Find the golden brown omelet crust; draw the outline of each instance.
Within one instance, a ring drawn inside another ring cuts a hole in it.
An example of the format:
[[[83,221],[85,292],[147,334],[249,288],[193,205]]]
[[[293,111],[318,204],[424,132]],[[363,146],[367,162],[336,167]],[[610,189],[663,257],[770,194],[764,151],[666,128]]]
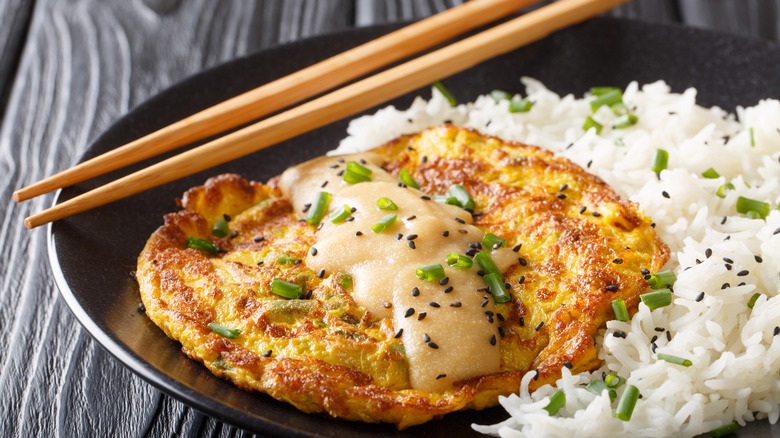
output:
[[[593,336],[612,316],[610,301],[623,298],[633,311],[647,285],[640,270],[657,271],[669,259],[668,248],[660,241],[636,205],[617,196],[606,184],[570,161],[539,148],[501,140],[447,125],[398,139],[375,150],[386,160],[384,167],[394,175],[404,167],[429,195],[445,193],[452,183],[462,184],[477,202],[474,224],[502,237],[517,250],[518,262],[504,272],[513,300],[496,306],[496,323],[500,325],[502,365],[500,373],[460,382],[450,393],[432,394],[410,389],[402,342],[395,339],[391,320],[377,320],[352,300],[343,273],[317,274],[302,263],[316,239],[315,228],[299,220],[272,180],[267,186],[224,174],[188,191],[181,202],[185,210],[165,216],[165,224],[153,234],[139,258],[137,277],[148,316],[170,337],[181,342],[185,353],[242,388],[265,392],[306,412],[326,412],[341,419],[396,423],[400,429],[464,408],[480,409],[497,404],[498,395],[517,392],[522,376],[532,369],[539,373],[531,388],[556,381],[562,366],[571,366],[574,373],[599,367]],[[288,300],[269,292],[273,277],[303,285],[304,299]],[[221,249],[215,256],[186,246],[188,236],[209,240]],[[210,232],[215,220],[228,214],[231,235],[218,239]],[[242,331],[234,340],[219,336],[207,326],[213,322]]]

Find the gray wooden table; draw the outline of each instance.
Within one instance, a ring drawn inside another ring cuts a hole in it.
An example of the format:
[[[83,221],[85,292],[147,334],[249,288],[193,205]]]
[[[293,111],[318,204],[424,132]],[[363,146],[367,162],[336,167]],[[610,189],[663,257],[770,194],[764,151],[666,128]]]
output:
[[[23,218],[52,204],[52,194],[19,204],[10,199],[13,191],[74,164],[93,140],[132,107],[183,78],[220,63],[274,45],[354,27],[421,18],[457,4],[461,0],[256,0],[215,1],[201,0],[0,0],[0,200],[0,390],[0,436],[210,436],[243,436],[249,434],[200,413],[158,391],[127,370],[101,348],[77,322],[58,293],[47,258],[45,227],[29,231],[23,227]],[[676,22],[777,41],[780,37],[778,14],[780,0],[637,0],[612,14],[657,22]]]

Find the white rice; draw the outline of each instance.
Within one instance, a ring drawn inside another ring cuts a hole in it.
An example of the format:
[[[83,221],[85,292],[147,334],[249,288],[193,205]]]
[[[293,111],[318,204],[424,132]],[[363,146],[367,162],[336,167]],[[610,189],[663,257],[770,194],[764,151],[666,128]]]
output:
[[[522,78],[527,98],[536,103],[528,113],[509,113],[507,100],[497,103],[489,96],[480,96],[475,102],[451,107],[435,89],[430,102],[418,98],[406,112],[389,107],[353,121],[336,153],[359,152],[397,137],[448,121],[507,139],[545,147],[574,161],[603,179],[623,196],[637,202],[656,223],[656,231],[672,251],[667,267],[677,274],[672,305],[651,311],[644,303],[630,322],[609,321],[597,340],[603,367],[591,374],[571,375],[565,367],[556,388],[548,385],[529,395],[527,384],[533,373],[526,375],[521,392],[499,401],[512,417],[494,426],[473,425],[477,431],[507,437],[552,437],[695,436],[732,421],[744,422],[767,418],[774,424],[780,415],[780,336],[772,335],[780,320],[780,212],[775,209],[780,199],[780,100],[764,100],[750,108],[738,108],[735,116],[716,107],[709,109],[695,105],[696,89],[674,94],[663,81],[641,86],[632,82],[624,92],[624,101],[638,118],[638,123],[627,129],[611,129],[614,114],[605,106],[592,116],[589,102],[593,97],[559,96],[534,79]],[[598,397],[583,389],[589,381],[602,378],[602,372],[620,375],[640,390],[642,395],[628,423],[614,418],[617,401],[611,404],[606,392]],[[773,208],[766,220],[749,219],[735,210],[739,195],[769,203]],[[656,335],[657,351],[690,359],[693,365],[688,368],[658,360],[651,350],[651,340]],[[543,410],[555,389],[563,389],[566,405],[553,417]],[[657,148],[669,151],[669,167],[657,176],[651,169]],[[581,129],[586,116],[591,116],[605,127],[600,135]],[[721,198],[715,195],[719,187],[729,181],[736,187]],[[712,167],[722,176],[707,180],[700,174]],[[755,292],[761,293],[752,310],[746,305]],[[611,335],[617,329],[627,333],[625,340]],[[694,300],[703,291],[703,301]],[[620,138],[625,146],[615,145]]]

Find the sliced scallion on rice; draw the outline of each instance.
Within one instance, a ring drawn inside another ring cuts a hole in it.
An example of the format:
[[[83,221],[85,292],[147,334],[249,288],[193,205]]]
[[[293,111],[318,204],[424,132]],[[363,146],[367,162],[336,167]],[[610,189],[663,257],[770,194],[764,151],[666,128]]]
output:
[[[692,362],[690,360],[676,356],[662,353],[658,353],[657,356],[658,359],[671,363],[687,367],[691,366]]]
[[[543,409],[547,411],[550,416],[554,415],[564,406],[566,402],[566,398],[564,393],[562,390],[558,390],[550,396],[549,403]]]
[[[497,103],[503,100],[508,100],[512,98],[512,95],[506,91],[495,89],[490,92],[491,97],[493,98],[496,103]]]
[[[594,380],[587,385],[586,390],[598,396],[600,396],[604,390],[607,390],[611,401],[613,403],[617,395],[615,390],[608,387],[606,383],[600,380]]]
[[[625,379],[617,375],[614,374],[610,374],[606,376],[605,381],[606,385],[610,388],[617,388],[621,386],[621,385],[625,383]]]
[[[660,149],[656,149],[656,152],[652,169],[656,174],[660,174],[661,171],[667,168],[668,162],[669,154],[666,150]]]
[[[613,124],[613,129],[624,129],[634,125],[638,122],[637,116],[630,114],[626,114],[617,118]]]
[[[300,285],[292,283],[277,278],[273,278],[271,285],[271,292],[282,297],[292,299],[296,299],[300,297],[302,291],[302,287]]]
[[[755,147],[756,143],[755,142],[754,131],[754,127],[750,127],[749,130],[750,139],[750,143],[751,147]]]
[[[714,168],[710,168],[708,169],[702,173],[702,176],[709,179],[715,179],[721,176],[719,174]]]
[[[671,291],[668,289],[662,289],[655,291],[651,292],[640,295],[640,300],[652,310],[670,305],[672,301]]]
[[[735,187],[731,182],[727,182],[719,187],[716,193],[717,196],[721,198],[725,198],[726,196],[726,191],[735,189]]]
[[[714,438],[718,438],[733,434],[735,434],[739,428],[738,423],[734,422],[729,423],[714,429],[710,431],[710,436]]]
[[[625,300],[619,299],[617,300],[613,300],[611,303],[612,308],[615,315],[615,319],[619,321],[629,321],[629,314],[625,304]]]
[[[650,286],[654,289],[666,288],[673,285],[676,280],[676,276],[673,271],[669,270],[660,272],[651,274],[647,281]]]
[[[622,91],[620,88],[612,87],[593,87],[590,91],[596,98],[590,102],[591,108],[594,114],[602,105],[611,106],[617,103],[622,103]]]
[[[597,122],[589,116],[588,116],[585,121],[582,127],[583,131],[587,131],[591,128],[594,128],[596,132],[597,135],[600,134],[603,127],[600,123]]]
[[[509,106],[509,112],[512,113],[527,112],[532,108],[533,104],[529,99],[522,99],[520,100],[511,100]]]
[[[629,384],[626,387],[622,395],[617,409],[615,415],[617,418],[623,421],[628,421],[630,420],[637,401],[639,397],[639,390],[634,386]]]
[[[451,93],[440,81],[436,81],[431,85],[434,87],[446,98],[451,107],[457,106],[457,102],[455,98]]]
[[[765,219],[769,213],[770,209],[770,205],[764,202],[740,196],[737,200],[736,206],[737,212],[742,213],[747,215],[751,212],[754,212],[756,217],[755,218]]]
[[[751,297],[747,304],[747,307],[751,309],[753,308],[757,300],[761,295],[760,293],[754,293]]]

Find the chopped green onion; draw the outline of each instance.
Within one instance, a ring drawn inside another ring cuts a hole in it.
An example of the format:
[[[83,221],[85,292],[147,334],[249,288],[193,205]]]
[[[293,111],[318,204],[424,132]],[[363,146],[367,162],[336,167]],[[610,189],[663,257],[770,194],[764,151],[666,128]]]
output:
[[[672,301],[671,291],[668,289],[662,289],[655,291],[651,292],[640,295],[640,300],[652,310],[670,305]]]
[[[455,253],[449,253],[446,258],[447,264],[452,267],[467,268],[471,268],[473,265],[473,261],[469,256],[462,255]]]
[[[405,169],[401,169],[399,173],[399,179],[405,184],[410,187],[417,189],[421,188],[420,187],[419,185],[413,178]]]
[[[334,223],[338,223],[342,222],[351,215],[351,209],[348,205],[344,204],[343,206],[331,212],[329,216],[333,224]]]
[[[654,163],[652,169],[655,173],[660,174],[661,171],[667,168],[669,155],[668,152],[662,149],[656,149],[656,154],[654,159]]]
[[[764,219],[761,215],[761,214],[755,211],[751,210],[745,214],[745,216],[746,218],[751,219]]]
[[[451,107],[457,106],[457,101],[447,88],[439,81],[437,81],[432,84],[448,101]]]
[[[625,383],[625,379],[617,375],[611,374],[610,374],[606,376],[605,382],[608,387],[612,388],[616,388],[620,386],[624,383]]]
[[[343,174],[343,180],[348,183],[352,184],[371,181],[372,171],[373,170],[369,169],[354,161],[348,162],[345,170]]]
[[[511,300],[511,296],[506,289],[503,276],[498,273],[487,273],[483,278],[485,283],[489,288],[494,299],[495,303],[503,303],[507,302]]]
[[[398,208],[396,204],[393,201],[386,197],[383,197],[378,199],[377,203],[377,207],[382,210],[397,210]]]
[[[621,321],[629,321],[629,316],[628,311],[625,304],[625,300],[619,299],[617,300],[613,300],[611,303],[612,308],[615,315],[616,320]]]
[[[754,294],[750,299],[748,302],[747,307],[752,309],[754,306],[757,300],[761,295],[760,293],[754,293]]]
[[[611,106],[617,103],[622,103],[622,93],[621,89],[613,87],[596,87],[591,89],[592,94],[596,95],[596,98],[590,102],[591,108],[594,113],[603,105]],[[599,94],[593,93],[594,89]]]
[[[434,281],[444,277],[445,273],[444,269],[441,264],[431,264],[416,269],[416,274],[421,280],[426,281]]]
[[[458,201],[458,205],[463,208],[471,209],[473,210],[475,206],[475,203],[469,194],[462,185],[458,184],[453,184],[449,189],[448,193],[450,197],[454,197]]]
[[[589,383],[585,389],[590,392],[598,396],[600,396],[604,390],[607,390],[612,403],[616,398],[616,391],[608,387],[604,381],[598,380],[594,380]]]
[[[627,128],[636,124],[638,120],[637,116],[629,114],[625,114],[625,115],[618,117],[613,125],[613,129],[623,129]]]
[[[347,163],[346,170],[354,172],[367,177],[371,177],[373,173],[372,170],[353,160]]]
[[[626,387],[621,397],[615,416],[622,421],[629,421],[632,415],[635,406],[639,396],[639,390],[634,386],[629,384]]]
[[[229,230],[228,221],[223,217],[219,217],[215,222],[212,228],[212,235],[219,237],[223,237],[227,236]]]
[[[455,197],[451,196],[443,195],[434,195],[432,199],[438,203],[450,205],[459,205],[458,201]]]
[[[716,193],[717,196],[721,198],[725,198],[726,197],[726,193],[724,193],[728,190],[734,190],[735,186],[730,182],[724,184],[719,187]]]
[[[603,127],[600,123],[597,122],[589,116],[588,116],[585,121],[582,127],[583,131],[587,131],[591,128],[595,128],[597,136],[601,131]]]
[[[650,277],[647,281],[650,286],[654,289],[666,288],[673,285],[676,280],[676,276],[673,271],[669,270],[661,272],[655,273],[650,275]]]
[[[529,99],[522,99],[520,100],[514,100],[510,101],[509,108],[509,113],[528,112],[532,108],[533,104]]]
[[[376,233],[381,233],[395,223],[397,216],[396,214],[389,214],[385,216],[372,226],[372,230]]]
[[[702,176],[709,179],[715,179],[721,176],[719,174],[716,170],[712,169],[714,168],[710,168],[708,169],[702,173]]]
[[[327,192],[318,192],[309,210],[307,221],[310,225],[317,225],[320,223],[326,212],[331,198],[331,194]]]
[[[241,333],[241,329],[233,329],[214,323],[209,323],[208,326],[215,333],[221,336],[232,339],[237,337]]]
[[[300,285],[292,283],[277,278],[273,278],[271,285],[271,292],[280,296],[291,299],[296,299],[300,297],[302,291],[302,287]]]
[[[511,94],[505,91],[496,89],[491,91],[491,96],[495,101],[497,103],[503,100],[508,100],[512,98]]]
[[[483,271],[487,274],[495,273],[501,275],[501,273],[487,250],[481,250],[474,258],[474,259]],[[503,283],[503,276],[501,276],[502,280]]]
[[[286,253],[282,253],[276,260],[276,263],[282,265],[289,265],[294,263],[297,259],[296,257],[290,254]]]
[[[737,200],[736,206],[737,212],[747,214],[752,211],[758,215],[758,218],[765,219],[769,213],[770,209],[770,205],[767,203],[747,198],[740,196]]]
[[[505,246],[506,240],[492,233],[487,233],[483,238],[482,243],[486,248],[495,249]]]
[[[739,427],[738,423],[732,422],[716,428],[710,431],[710,435],[714,438],[718,438],[722,437],[736,433]]]
[[[564,393],[562,390],[558,390],[550,396],[550,400],[547,406],[543,408],[547,411],[550,416],[554,415],[564,406],[566,402],[566,398]]]
[[[188,236],[187,247],[190,248],[202,250],[210,253],[215,254],[218,252],[218,247],[209,241],[190,236]]]
[[[751,147],[755,147],[754,128],[752,127],[749,128],[750,139],[750,143]]]
[[[619,116],[628,115],[629,113],[629,109],[627,105],[626,106],[623,102],[619,102],[614,104],[610,105],[610,108],[615,115]]]
[[[347,274],[343,274],[339,277],[338,281],[339,285],[346,290],[348,290],[352,288],[353,282],[353,280],[351,276]]]
[[[656,357],[660,360],[663,360],[667,362],[688,367],[692,365],[692,363],[690,360],[679,357],[673,355],[658,353]]]

